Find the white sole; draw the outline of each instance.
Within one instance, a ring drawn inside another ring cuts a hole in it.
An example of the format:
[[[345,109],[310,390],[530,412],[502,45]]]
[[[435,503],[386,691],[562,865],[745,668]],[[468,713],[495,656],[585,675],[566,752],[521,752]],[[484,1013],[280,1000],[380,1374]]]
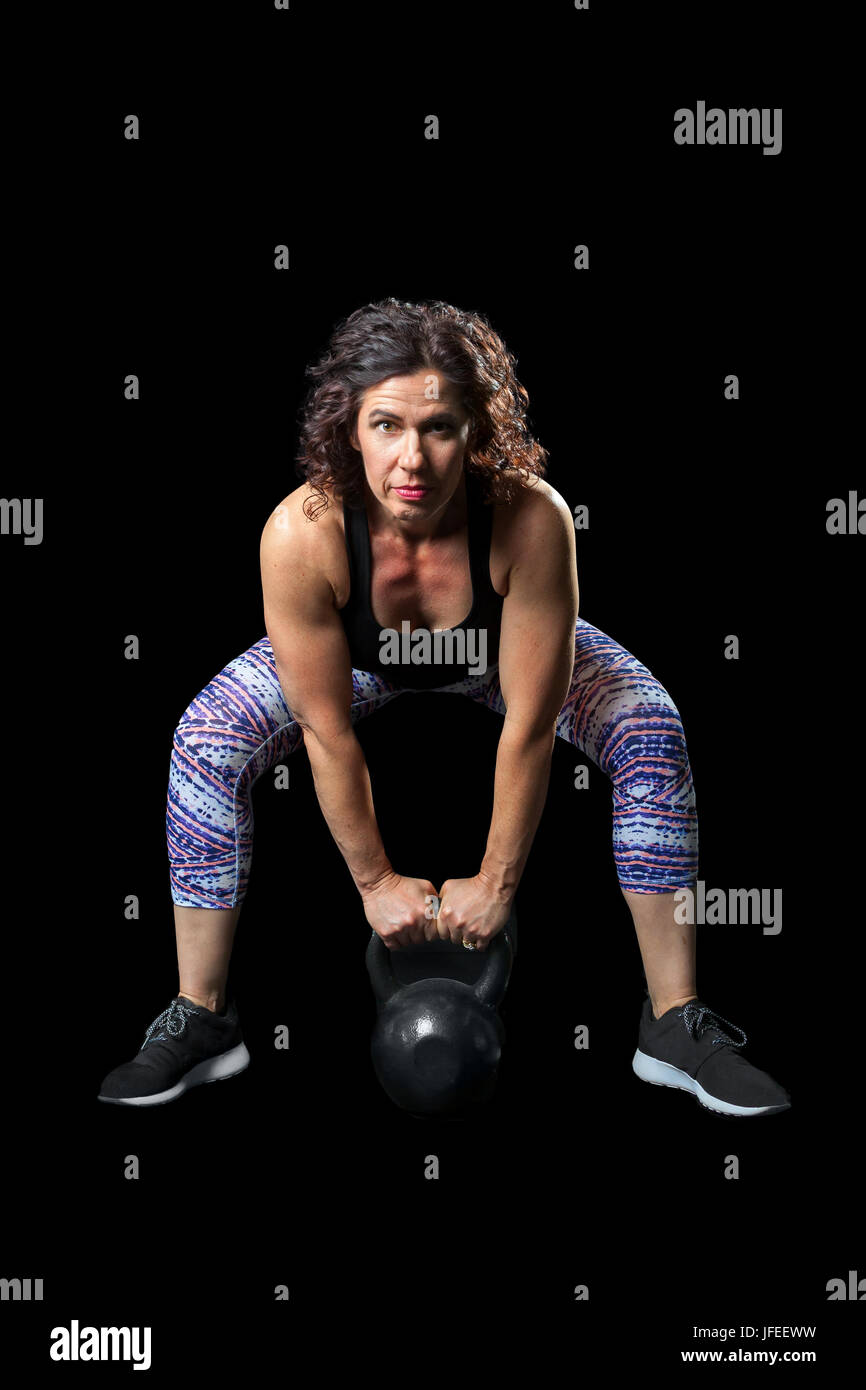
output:
[[[633,1071],[641,1079],[651,1084],[683,1090],[693,1094],[704,1107],[721,1114],[733,1116],[751,1116],[775,1112],[789,1108],[787,1104],[748,1107],[740,1106],[713,1096],[706,1091],[694,1077],[672,1065],[651,1057],[637,1049],[632,1062]]]
[[[213,1058],[206,1059],[189,1070],[174,1086],[156,1094],[138,1097],[118,1098],[99,1095],[97,1099],[109,1103],[140,1106],[150,1106],[164,1104],[174,1099],[196,1085],[205,1084],[234,1076],[246,1069],[250,1060],[246,1044],[242,1042],[230,1050]]]

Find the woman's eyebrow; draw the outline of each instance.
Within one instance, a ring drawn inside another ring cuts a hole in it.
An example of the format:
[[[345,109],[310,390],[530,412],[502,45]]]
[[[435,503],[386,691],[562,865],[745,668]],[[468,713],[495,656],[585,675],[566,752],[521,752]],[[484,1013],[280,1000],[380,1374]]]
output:
[[[382,408],[376,407],[371,412],[367,419],[371,420],[376,416],[380,416],[402,423],[402,417],[397,414],[386,410]],[[441,411],[426,418],[422,423],[427,424],[439,421],[447,420],[454,423],[456,419],[450,411]]]

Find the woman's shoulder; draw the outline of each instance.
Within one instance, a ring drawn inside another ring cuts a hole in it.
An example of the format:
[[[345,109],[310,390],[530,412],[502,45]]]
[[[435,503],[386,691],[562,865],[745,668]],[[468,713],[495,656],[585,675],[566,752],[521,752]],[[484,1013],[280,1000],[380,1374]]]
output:
[[[265,524],[264,534],[274,533],[285,538],[299,539],[306,536],[314,545],[326,540],[337,532],[342,536],[344,525],[342,504],[334,497],[332,485],[327,483],[316,489],[305,481],[282,498],[269,515]]]
[[[497,592],[505,597],[510,589],[510,575],[513,565],[532,563],[532,558],[540,553],[549,554],[555,550],[564,554],[573,543],[573,520],[570,510],[561,495],[545,480],[527,470],[522,470],[525,484],[514,491],[510,497],[493,503],[494,513],[491,546],[491,578]]]
[[[500,501],[494,497],[493,503],[506,526],[510,527],[531,522],[543,531],[549,528],[556,529],[565,518],[572,525],[572,515],[569,507],[560,493],[544,479],[525,469],[516,470],[522,475],[520,487],[515,490],[509,498]]]
[[[342,505],[334,498],[329,485],[323,486],[329,505],[321,511],[322,494],[305,482],[285,496],[268,516],[261,537],[261,557],[263,568],[273,569],[277,574],[292,575],[294,582],[306,587],[327,584],[333,590],[338,608],[345,600],[349,583]]]
[[[330,575],[335,565],[339,566],[345,551],[343,509],[341,503],[334,498],[330,484],[323,486],[328,506],[322,507],[322,493],[305,482],[284,496],[268,517],[261,536],[262,550],[277,555],[291,555],[296,561],[320,568]]]

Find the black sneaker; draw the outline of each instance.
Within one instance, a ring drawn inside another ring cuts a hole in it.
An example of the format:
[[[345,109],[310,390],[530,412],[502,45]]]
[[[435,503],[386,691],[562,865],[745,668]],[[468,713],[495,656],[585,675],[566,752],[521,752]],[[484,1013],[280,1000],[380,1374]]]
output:
[[[716,1014],[697,999],[668,1010],[658,1020],[654,1019],[651,1001],[647,996],[643,1005],[639,1033],[639,1043],[632,1062],[634,1073],[646,1082],[690,1091],[704,1107],[729,1116],[752,1116],[777,1112],[790,1108],[790,1096],[768,1074],[755,1068],[739,1051],[747,1041],[745,1033]],[[740,1036],[740,1042],[727,1034],[725,1028]]]
[[[178,994],[167,1009],[154,1020],[136,1057],[112,1070],[102,1082],[98,1099],[110,1103],[141,1106],[165,1104],[194,1086],[231,1077],[244,1070],[249,1064],[249,1054],[243,1041],[236,1006],[232,1001],[220,1015],[198,1005]]]

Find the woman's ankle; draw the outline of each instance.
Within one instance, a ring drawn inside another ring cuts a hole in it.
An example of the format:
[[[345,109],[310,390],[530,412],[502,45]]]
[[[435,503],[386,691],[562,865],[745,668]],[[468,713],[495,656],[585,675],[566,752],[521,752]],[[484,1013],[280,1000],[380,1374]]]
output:
[[[225,1004],[225,994],[214,992],[199,994],[193,993],[185,989],[179,989],[178,993],[198,1006],[207,1008],[209,1011],[217,1013],[223,1009]]]
[[[651,1001],[653,1016],[656,1021],[671,1009],[685,1004],[698,998],[696,993],[651,996]]]

